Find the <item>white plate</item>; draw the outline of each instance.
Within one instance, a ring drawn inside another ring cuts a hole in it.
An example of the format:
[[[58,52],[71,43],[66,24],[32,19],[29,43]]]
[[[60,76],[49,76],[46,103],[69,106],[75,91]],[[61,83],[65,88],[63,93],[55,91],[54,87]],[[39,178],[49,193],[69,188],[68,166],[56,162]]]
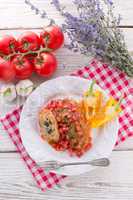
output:
[[[55,160],[63,162],[67,162],[86,161],[102,157],[108,157],[112,150],[116,141],[119,125],[118,120],[114,120],[111,122],[107,123],[104,127],[92,130],[93,134],[93,145],[91,149],[87,152],[80,158],[74,157],[70,157],[67,152],[59,152],[55,151],[52,147],[42,140],[39,135],[38,124],[38,120],[37,118],[39,109],[45,104],[52,99],[59,98],[70,97],[68,98],[80,99],[84,91],[88,89],[88,85],[92,82],[85,79],[77,77],[71,76],[63,76],[58,78],[47,81],[42,84],[30,95],[25,104],[22,111],[19,125],[22,141],[27,151],[32,158],[37,162],[45,161],[50,160]],[[81,174],[91,170],[95,167],[87,166],[70,166],[68,167],[61,168],[55,172],[59,174],[70,175],[74,175]],[[109,96],[103,91],[106,99]],[[100,89],[99,86],[95,85],[94,89],[95,88]]]

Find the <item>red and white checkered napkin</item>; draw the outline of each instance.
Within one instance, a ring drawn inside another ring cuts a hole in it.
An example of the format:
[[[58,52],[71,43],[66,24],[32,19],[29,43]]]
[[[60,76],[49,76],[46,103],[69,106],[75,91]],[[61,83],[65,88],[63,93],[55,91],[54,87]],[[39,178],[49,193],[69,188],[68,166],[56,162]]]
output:
[[[83,77],[89,79],[95,79],[99,85],[117,99],[120,97],[121,93],[125,93],[125,99],[123,103],[122,102],[123,110],[122,115],[119,117],[120,127],[118,135],[118,139],[116,143],[116,145],[120,142],[125,140],[128,136],[133,136],[133,99],[131,99],[133,92],[133,88],[131,88],[131,84],[126,75],[115,69],[113,69],[106,65],[104,65],[94,60],[93,60],[89,66],[77,71],[77,72],[73,73],[72,75]],[[26,151],[22,143],[19,132],[18,127],[19,120],[22,107],[21,107],[8,114],[4,118],[0,120],[2,123],[5,129],[8,133],[11,139],[15,145],[21,156],[25,162],[37,183],[40,188],[44,191],[47,189],[52,187],[60,182],[65,176],[60,176],[53,173],[48,173],[44,170],[38,167],[37,167],[36,163],[32,160]]]

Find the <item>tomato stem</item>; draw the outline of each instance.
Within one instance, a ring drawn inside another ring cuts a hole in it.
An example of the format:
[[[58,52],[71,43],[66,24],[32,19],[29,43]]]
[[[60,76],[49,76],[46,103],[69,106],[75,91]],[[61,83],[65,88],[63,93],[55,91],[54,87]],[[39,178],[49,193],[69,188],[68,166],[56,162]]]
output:
[[[3,56],[1,57],[6,56],[2,53],[0,53],[0,56]]]
[[[7,56],[4,56],[4,59],[9,60],[10,60],[10,58],[18,54],[18,53],[15,52]]]
[[[27,55],[33,54],[37,54],[38,55],[43,52],[50,52],[53,50],[47,47],[44,48],[42,48],[38,50],[34,51],[29,50],[28,52],[22,53],[18,52],[14,52],[11,54],[7,56],[3,54],[0,53],[0,56],[4,57],[5,60],[10,60],[10,58],[16,55],[21,55],[21,59],[22,58]]]

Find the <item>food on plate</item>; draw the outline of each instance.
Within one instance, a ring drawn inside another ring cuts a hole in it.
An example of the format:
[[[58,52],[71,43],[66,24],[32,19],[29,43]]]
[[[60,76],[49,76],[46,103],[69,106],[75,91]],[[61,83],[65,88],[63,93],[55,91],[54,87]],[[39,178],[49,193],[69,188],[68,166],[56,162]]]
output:
[[[19,51],[23,53],[26,52],[31,51],[35,51],[39,49],[40,47],[40,40],[39,36],[35,33],[30,31],[28,31],[23,33],[19,36],[18,41]]]
[[[50,143],[58,142],[59,140],[59,133],[57,125],[57,122],[53,113],[49,110],[44,108],[44,109],[41,110],[39,114],[39,121],[40,129],[41,137],[48,141]]]
[[[49,26],[44,29],[45,30],[41,32],[40,37],[41,42],[42,46],[47,47],[53,50],[55,50],[61,47],[64,42],[64,35],[62,31],[58,26],[54,25],[55,26]]]
[[[118,116],[122,109],[121,109],[120,105],[122,98],[117,102],[113,97],[107,99],[101,89],[95,89],[94,85],[96,81],[93,81],[88,90],[84,92],[82,98],[76,101],[77,100],[67,98],[61,99],[54,99],[50,101],[40,109],[38,119],[39,123],[40,134],[43,140],[47,141],[55,150],[60,151],[68,151],[70,155],[75,155],[80,157],[81,156],[92,147],[92,128],[98,128],[102,126],[113,119]]]
[[[118,116],[121,111],[120,104],[123,98],[120,98],[119,102],[118,102],[112,97],[111,97],[105,102],[104,96],[102,92],[99,90],[94,90],[93,85],[94,87],[95,82],[93,81],[89,88],[89,90],[84,93],[84,96],[83,101],[86,118],[86,119],[90,121],[92,129],[103,125],[109,121],[110,121],[116,117]]]
[[[17,83],[16,86],[17,95],[21,96],[22,97],[26,97],[33,91],[34,87],[34,85],[32,81],[28,79],[24,80],[22,80]]]
[[[80,156],[84,154],[87,150],[91,148],[92,142],[91,134],[90,125],[89,121],[86,121],[84,113],[82,111],[82,103],[79,103],[73,100],[67,99],[59,99],[57,100],[53,100],[50,102],[40,110],[39,114],[39,118],[40,132],[42,138],[47,141],[52,147],[58,151],[64,151],[66,150],[72,155]],[[48,125],[48,130],[50,129],[49,133],[46,129],[46,127]],[[48,137],[45,136],[49,134],[49,135],[52,135]],[[56,139],[52,139],[55,135]],[[47,120],[48,121],[50,122],[47,124]],[[49,141],[49,137],[51,138]]]
[[[89,120],[90,120],[90,117],[93,117],[96,113],[100,112],[100,110],[102,106],[103,96],[102,92],[98,90],[94,90],[93,87],[95,83],[95,81],[92,81],[92,82],[89,88],[84,94],[84,99],[83,101],[86,115],[86,119]]]
[[[8,55],[17,51],[18,48],[18,44],[16,40],[13,36],[9,35],[5,35],[5,36],[0,37],[0,55]]]
[[[38,56],[36,57],[34,61],[35,71],[36,73],[43,77],[48,77],[52,75],[56,69],[57,67],[57,61],[55,56],[51,53],[43,53],[45,52],[42,53]]]
[[[15,70],[14,69],[11,65],[10,61],[7,60],[1,57],[0,58],[0,80],[5,81],[12,81],[14,79],[15,75]]]
[[[120,102],[122,101],[122,97],[119,101],[118,103],[114,98],[110,97],[109,100],[107,100],[106,104],[102,107],[100,113],[97,113],[91,120],[91,127],[95,128],[101,126],[110,121],[116,117],[117,117],[120,112],[122,111],[120,107]]]
[[[11,62],[11,67],[14,68],[16,76],[16,78],[17,78],[21,80],[26,79],[30,77],[33,71],[33,67],[32,65],[26,57],[22,57],[21,55],[18,55],[14,57]]]
[[[17,96],[16,91],[15,85],[11,83],[6,84],[2,85],[1,89],[0,90],[0,95],[3,99],[5,101],[10,102],[16,99]]]

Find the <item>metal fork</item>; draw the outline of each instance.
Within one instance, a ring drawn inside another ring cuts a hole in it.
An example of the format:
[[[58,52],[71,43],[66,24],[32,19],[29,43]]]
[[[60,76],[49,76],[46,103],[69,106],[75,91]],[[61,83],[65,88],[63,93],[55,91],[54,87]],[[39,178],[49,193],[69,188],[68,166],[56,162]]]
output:
[[[83,162],[66,163],[64,163],[56,161],[46,161],[38,163],[38,166],[42,167],[43,168],[44,168],[49,171],[54,170],[56,170],[62,167],[69,166],[84,165],[98,166],[103,167],[107,167],[110,163],[109,159],[107,158],[99,158],[101,159],[96,159],[91,161]]]

